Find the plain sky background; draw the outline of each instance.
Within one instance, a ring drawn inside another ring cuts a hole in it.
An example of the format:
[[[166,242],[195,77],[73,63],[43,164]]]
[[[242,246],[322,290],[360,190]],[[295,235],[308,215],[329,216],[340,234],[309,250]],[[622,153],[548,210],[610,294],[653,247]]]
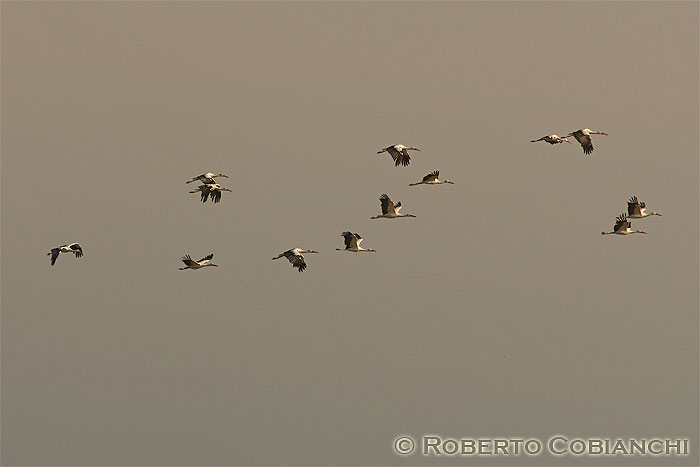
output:
[[[698,2],[384,3],[2,2],[2,465],[332,465],[557,464],[698,465],[698,445],[686,458],[398,458],[390,448],[396,435],[434,433],[453,438],[523,437],[684,438],[698,440]],[[605,236],[633,194],[664,216],[632,221],[649,235]],[[205,171],[228,173],[222,202],[202,204],[183,182]],[[578,144],[552,146],[528,141],[552,133],[562,134],[585,127],[610,133],[594,138],[595,152],[586,158]],[[318,250],[302,275],[272,256],[296,246]],[[408,168],[399,167],[375,151],[394,143],[420,146]],[[375,220],[382,192],[399,201],[417,219]],[[338,253],[344,229],[360,233],[377,253]],[[178,272],[184,253],[199,258],[213,252],[218,268]],[[61,255],[53,269],[46,254],[54,246],[77,241],[84,247],[84,258]],[[456,185],[407,187],[434,169]]]

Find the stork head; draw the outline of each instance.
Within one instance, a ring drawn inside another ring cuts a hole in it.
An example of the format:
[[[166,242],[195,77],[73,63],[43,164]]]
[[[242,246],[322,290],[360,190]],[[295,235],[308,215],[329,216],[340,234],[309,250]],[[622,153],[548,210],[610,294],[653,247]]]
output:
[[[663,215],[657,212],[654,211],[649,214],[651,215],[661,216]]]
[[[420,151],[422,150],[416,147],[409,147],[405,149],[410,150]]]
[[[609,135],[605,132],[601,131],[591,131],[591,134],[595,134],[608,136]]]
[[[648,234],[644,231],[640,230],[636,230],[633,232],[637,233]]]
[[[450,184],[454,184],[455,183],[449,180],[444,180],[444,183]]]
[[[216,175],[216,177],[220,177],[229,178],[229,176],[222,173],[218,173],[220,174]]]
[[[318,251],[312,250],[306,250],[305,253],[319,253]]]

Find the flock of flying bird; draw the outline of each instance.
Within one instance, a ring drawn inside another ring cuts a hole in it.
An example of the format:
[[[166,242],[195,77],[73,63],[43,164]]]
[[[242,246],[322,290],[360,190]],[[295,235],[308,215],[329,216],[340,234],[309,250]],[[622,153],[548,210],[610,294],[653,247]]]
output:
[[[646,206],[644,202],[639,202],[637,197],[633,195],[628,202],[628,212],[620,214],[617,218],[612,232],[600,232],[604,235],[614,234],[619,235],[626,235],[636,233],[647,234],[643,230],[631,230],[631,223],[627,218],[640,219],[651,216],[661,216],[660,213],[655,212],[645,213]],[[530,142],[536,142],[543,141],[553,145],[557,144],[566,143],[571,144],[567,137],[574,137],[581,145],[585,154],[590,155],[594,149],[592,141],[591,135],[609,135],[601,131],[595,131],[585,128],[570,133],[565,137],[561,137],[555,134],[544,136]]]
[[[402,206],[400,201],[395,203],[390,198],[387,194],[382,194],[379,199],[382,213],[376,216],[371,217],[371,219],[387,218],[391,219],[403,217],[416,217],[415,215],[400,212]],[[413,150],[420,151],[420,149],[397,144],[383,149],[376,153],[380,154],[387,152],[391,155],[396,167],[401,165],[405,167],[410,164],[410,157],[409,150]],[[307,267],[303,253],[318,253],[318,251],[312,250],[306,250],[299,248],[294,248],[283,252],[271,259],[275,260],[284,257],[300,272],[303,272]],[[363,239],[359,234],[348,231],[344,231],[341,235],[344,239],[345,248],[336,248],[337,251],[364,252],[376,252],[377,250],[370,248],[364,248],[360,245]],[[446,180],[442,181],[438,179],[439,175],[439,171],[435,171],[425,175],[420,182],[409,184],[411,186],[422,184],[453,184],[453,182]]]
[[[212,202],[216,203],[220,202],[223,190],[224,191],[232,192],[230,189],[221,187],[215,180],[216,177],[223,177],[228,178],[227,175],[221,173],[219,174],[208,173],[197,176],[185,183],[198,182],[199,181],[204,183],[195,190],[189,192],[192,193],[201,193],[201,202],[206,203],[208,196]]]
[[[657,212],[646,213],[646,204],[633,195],[628,202],[628,211],[618,216],[612,232],[600,232],[604,235],[626,235],[636,233],[647,234],[643,230],[631,230],[631,222],[627,219],[640,219],[652,216],[662,216]],[[208,198],[214,203],[220,203],[223,191],[233,191],[223,187],[215,181],[217,177],[229,178],[223,173],[216,174],[209,172],[193,178],[185,183],[201,182],[200,186],[189,193],[200,193],[201,201],[205,204]],[[572,144],[567,137],[574,137],[582,147],[584,154],[590,155],[594,149],[591,135],[608,135],[604,132],[591,130],[586,128],[569,133],[565,138],[554,134],[544,136],[531,142],[543,141],[552,145],[564,143]],[[370,219],[388,218],[415,217],[415,215],[400,212],[402,207],[401,202],[394,203],[386,193],[379,197],[382,213]],[[388,152],[397,167],[402,166],[407,167],[410,163],[409,150],[422,151],[418,148],[396,144],[380,150],[377,154]],[[307,267],[303,254],[319,252],[311,249],[292,248],[279,254],[273,260],[285,257],[298,272],[303,272]],[[346,231],[341,234],[344,239],[345,248],[335,248],[339,251],[362,252],[376,252],[376,250],[359,246],[363,239],[359,234]],[[77,242],[53,248],[49,253],[51,265],[54,265],[60,253],[73,253],[76,258],[83,256],[83,249]],[[212,262],[213,254],[209,254],[198,261],[193,260],[188,254],[181,259],[186,266],[178,269],[200,269],[206,267],[219,267]],[[408,184],[414,186],[422,184],[432,185],[443,184],[455,184],[449,180],[439,180],[439,171],[436,170],[424,176],[421,181]]]

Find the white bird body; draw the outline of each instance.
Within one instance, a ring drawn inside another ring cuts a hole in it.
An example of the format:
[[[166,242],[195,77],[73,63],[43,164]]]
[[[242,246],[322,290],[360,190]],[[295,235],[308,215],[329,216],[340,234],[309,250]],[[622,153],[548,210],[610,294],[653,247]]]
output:
[[[631,230],[631,223],[627,219],[625,212],[616,218],[616,223],[615,223],[613,231],[609,232],[601,232],[602,235],[608,235],[612,234],[621,235],[627,235],[637,233],[646,234],[646,232],[639,230]]]
[[[345,247],[344,249],[336,248],[337,251],[344,251],[359,252],[364,251],[371,252],[375,252],[378,250],[361,248],[360,243],[364,240],[360,235],[356,233],[352,233],[347,230],[340,235],[344,237]]]
[[[401,144],[397,144],[385,148],[377,152],[378,155],[384,152],[388,152],[391,156],[395,163],[398,168],[399,165],[408,166],[410,163],[410,154],[407,152],[410,150],[422,151],[418,148],[414,147],[408,147]]]
[[[215,178],[218,177],[222,177],[229,178],[228,176],[222,173],[216,174],[209,172],[204,174],[199,175],[188,181],[185,183],[190,183],[198,181],[208,184],[216,183]]]
[[[47,255],[51,256],[50,261],[52,267],[54,265],[60,253],[74,253],[76,258],[83,257],[83,252],[82,247],[77,243],[72,243],[70,244],[66,244],[52,249]]]
[[[289,261],[293,267],[297,268],[299,272],[303,272],[307,266],[305,262],[305,259],[302,253],[318,253],[318,251],[312,250],[304,250],[300,248],[293,248],[282,253],[271,259],[274,260],[278,259],[282,257],[286,257]]]
[[[649,213],[646,213],[646,206],[644,202],[639,202],[637,196],[632,196],[628,202],[628,213],[627,218],[640,219],[652,216],[663,216],[660,213],[653,211]]]
[[[600,131],[595,131],[585,128],[570,133],[568,136],[573,136],[581,145],[585,154],[587,155],[591,154],[594,149],[592,142],[591,135],[608,135],[607,133]]]
[[[191,259],[190,255],[185,255],[182,259],[186,266],[183,268],[179,268],[179,270],[192,269],[200,269],[200,268],[213,266],[214,268],[219,266],[211,262],[213,257],[213,253],[203,258],[198,261],[195,261]]]
[[[383,194],[379,197],[381,204],[382,214],[375,216],[371,217],[371,219],[386,218],[413,217],[417,217],[412,214],[404,214],[399,212],[402,207],[401,202],[394,204],[387,194]]]
[[[440,184],[454,184],[454,182],[447,180],[438,180],[439,175],[439,171],[437,170],[430,173],[423,177],[422,181],[415,183],[410,183],[409,186],[414,186],[422,184],[427,184],[431,185]]]
[[[221,198],[221,192],[226,191],[231,192],[232,190],[224,188],[220,185],[216,183],[209,184],[205,184],[201,185],[196,189],[189,192],[194,193],[201,192],[201,202],[206,203],[208,197],[210,197],[212,202],[216,203],[220,202]]]
[[[573,144],[565,137],[561,137],[555,134],[551,134],[551,135],[544,136],[540,138],[535,140],[531,140],[530,142],[536,142],[543,141],[548,143],[552,145],[563,143],[565,142],[569,144]]]

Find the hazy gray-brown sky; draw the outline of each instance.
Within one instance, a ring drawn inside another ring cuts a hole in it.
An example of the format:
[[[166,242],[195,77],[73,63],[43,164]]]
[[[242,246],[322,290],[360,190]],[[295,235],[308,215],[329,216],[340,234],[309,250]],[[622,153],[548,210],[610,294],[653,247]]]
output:
[[[697,444],[687,458],[399,457],[391,449],[395,436],[435,433],[454,438],[524,437],[683,438],[698,440],[698,6],[696,2],[349,3],[2,2],[2,465],[330,465],[559,464],[698,465]],[[664,216],[632,221],[649,235],[603,236],[634,194]],[[230,174],[221,203],[203,205],[184,182],[206,170]],[[587,158],[578,145],[530,144],[531,139],[586,127],[610,133],[594,138],[595,152]],[[272,256],[294,246],[318,250],[302,275]],[[377,150],[396,142],[421,147],[408,168],[397,168]],[[375,220],[381,192],[399,200],[417,219]],[[344,229],[359,232],[374,254],[337,252]],[[84,246],[84,258],[61,255],[53,269],[45,255],[53,246],[76,241]],[[218,268],[178,272],[184,253],[199,258],[213,251]],[[407,187],[435,169],[456,185]]]

